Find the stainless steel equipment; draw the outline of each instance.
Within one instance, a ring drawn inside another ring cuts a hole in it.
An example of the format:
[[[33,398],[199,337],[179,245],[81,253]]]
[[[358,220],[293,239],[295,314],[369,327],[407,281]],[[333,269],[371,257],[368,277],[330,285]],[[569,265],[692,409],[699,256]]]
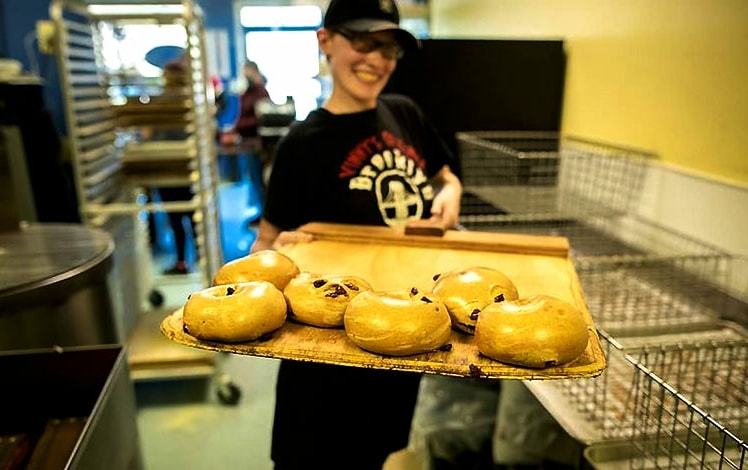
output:
[[[138,470],[144,468],[137,425],[135,395],[127,364],[125,348],[111,345],[5,352],[0,352],[0,368],[3,372],[3,385],[0,389],[0,436],[12,435],[25,440],[28,444],[23,457],[30,468]]]
[[[0,350],[42,348],[117,343],[119,339],[108,282],[114,248],[112,238],[105,232],[76,224],[28,224],[15,231],[0,232]]]

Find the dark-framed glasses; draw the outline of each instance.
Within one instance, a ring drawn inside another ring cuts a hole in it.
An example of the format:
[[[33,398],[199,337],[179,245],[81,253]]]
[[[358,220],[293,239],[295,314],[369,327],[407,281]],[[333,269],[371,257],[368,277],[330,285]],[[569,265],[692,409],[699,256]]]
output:
[[[367,54],[379,49],[382,56],[388,59],[401,59],[404,55],[404,50],[398,42],[392,41],[382,41],[375,38],[369,33],[359,33],[351,31],[339,29],[334,31],[347,39],[355,51]]]

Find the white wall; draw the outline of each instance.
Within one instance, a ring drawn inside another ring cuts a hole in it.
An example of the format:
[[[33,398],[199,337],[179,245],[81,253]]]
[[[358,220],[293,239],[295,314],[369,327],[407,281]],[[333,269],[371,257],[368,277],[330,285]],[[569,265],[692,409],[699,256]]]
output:
[[[639,215],[676,231],[711,244],[734,255],[733,271],[728,288],[743,299],[748,301],[748,191],[747,187],[660,163],[655,163],[648,174],[639,211]]]

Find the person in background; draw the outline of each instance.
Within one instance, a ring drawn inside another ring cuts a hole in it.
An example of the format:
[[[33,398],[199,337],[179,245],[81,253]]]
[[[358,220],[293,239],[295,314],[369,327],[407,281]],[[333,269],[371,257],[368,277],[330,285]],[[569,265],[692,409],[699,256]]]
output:
[[[187,274],[190,270],[187,260],[187,231],[184,223],[189,223],[194,231],[193,213],[189,211],[168,211],[167,214],[174,237],[176,257],[175,265],[164,271],[164,274],[171,275]],[[180,89],[187,86],[189,80],[187,58],[183,56],[165,64],[163,73],[164,87],[161,98],[167,100],[173,98],[180,99]],[[161,127],[143,132],[143,137],[152,140],[158,140],[181,141],[187,139],[189,135],[183,126],[170,128]],[[193,195],[192,189],[188,186],[167,186],[156,189],[162,201],[188,201],[192,199]]]
[[[256,111],[256,106],[258,102],[265,99],[269,99],[269,94],[265,87],[266,83],[265,77],[261,74],[258,66],[254,61],[247,60],[243,66],[243,73],[247,86],[240,98],[240,111],[238,119],[234,126],[234,131],[239,134],[242,138],[255,137],[258,135],[259,118]]]
[[[247,60],[242,67],[242,71],[245,84],[244,90],[239,97],[239,108],[237,120],[230,127],[220,130],[219,141],[220,145],[232,151],[219,152],[219,166],[227,179],[234,182],[239,181],[243,178],[239,158],[256,157],[262,152],[262,147],[259,141],[253,143],[252,140],[258,138],[260,119],[257,109],[258,103],[264,100],[269,100],[269,94],[266,88],[266,79],[260,72],[258,65],[254,61]],[[237,154],[236,149],[243,148],[243,144],[249,144]],[[259,186],[263,183],[258,181]]]
[[[318,43],[329,64],[333,81],[332,95],[303,121],[294,124],[277,146],[265,204],[253,252],[310,240],[309,236],[294,230],[303,224],[313,221],[371,225],[402,226],[416,219],[436,219],[447,227],[457,227],[462,185],[450,167],[457,163],[435,130],[413,101],[401,95],[380,95],[402,55],[419,47],[416,39],[400,27],[398,6],[391,0],[332,0],[327,8],[322,28],[317,33]],[[417,373],[378,370],[282,360],[277,379],[271,455],[277,470],[308,468],[379,470],[390,454],[406,447],[421,376]]]

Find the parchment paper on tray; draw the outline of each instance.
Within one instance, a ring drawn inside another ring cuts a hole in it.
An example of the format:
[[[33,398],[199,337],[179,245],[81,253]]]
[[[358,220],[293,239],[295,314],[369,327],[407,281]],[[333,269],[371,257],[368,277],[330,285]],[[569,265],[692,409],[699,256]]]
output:
[[[452,349],[405,357],[388,357],[364,351],[349,341],[343,329],[324,329],[299,324],[289,320],[266,340],[235,344],[201,341],[184,332],[181,309],[166,317],[161,324],[161,332],[175,342],[191,347],[229,353],[281,359],[292,359],[348,366],[420,372],[454,376],[510,379],[558,379],[596,377],[606,368],[604,353],[585,302],[578,277],[568,254],[568,243],[564,238],[555,237],[462,231],[447,231],[444,237],[415,236],[405,235],[403,230],[369,226],[363,232],[359,226],[314,223],[301,228],[315,235],[315,241],[291,246],[282,250],[298,264],[300,270],[329,274],[357,275],[367,280],[378,290],[400,289],[408,287],[430,290],[434,275],[453,269],[475,266],[489,266],[504,272],[516,285],[521,297],[544,293],[572,303],[582,311],[589,326],[589,343],[584,353],[574,361],[563,366],[540,369],[521,368],[500,363],[480,355],[470,335],[452,331]]]

